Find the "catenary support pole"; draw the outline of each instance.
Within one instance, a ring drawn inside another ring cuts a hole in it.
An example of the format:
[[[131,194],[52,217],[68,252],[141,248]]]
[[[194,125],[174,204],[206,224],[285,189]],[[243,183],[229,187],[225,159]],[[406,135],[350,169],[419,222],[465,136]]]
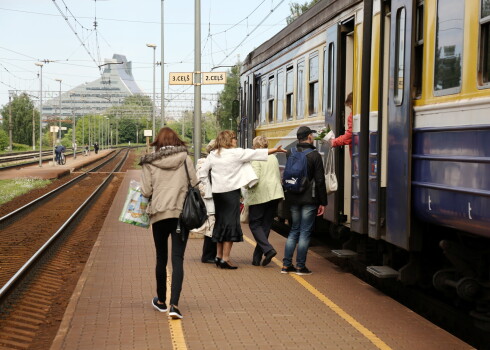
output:
[[[193,135],[194,147],[194,159],[195,165],[200,157],[201,145],[201,7],[200,0],[195,0],[195,56],[194,79],[194,131]]]

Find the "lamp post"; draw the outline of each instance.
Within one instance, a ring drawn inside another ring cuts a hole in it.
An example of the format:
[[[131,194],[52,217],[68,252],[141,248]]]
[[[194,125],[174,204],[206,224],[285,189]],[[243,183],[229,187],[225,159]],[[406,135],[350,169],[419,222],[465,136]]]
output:
[[[35,65],[40,67],[40,111],[39,130],[39,167],[42,167],[42,73],[43,63],[39,62],[36,62]]]
[[[58,133],[59,137],[60,143],[61,141],[61,120],[62,108],[61,91],[61,87],[62,79],[56,79],[54,80],[60,83],[59,96],[59,135]]]
[[[106,123],[105,127],[106,131],[105,139],[106,145],[106,149],[109,149],[109,142],[110,144],[109,139],[109,119],[106,115],[105,120],[106,118]]]
[[[153,93],[152,112],[152,136],[154,139],[156,135],[155,134],[155,54],[157,45],[155,44],[146,44],[147,47],[152,48],[153,48]]]
[[[229,118],[230,124],[230,130],[232,130],[232,118]]]

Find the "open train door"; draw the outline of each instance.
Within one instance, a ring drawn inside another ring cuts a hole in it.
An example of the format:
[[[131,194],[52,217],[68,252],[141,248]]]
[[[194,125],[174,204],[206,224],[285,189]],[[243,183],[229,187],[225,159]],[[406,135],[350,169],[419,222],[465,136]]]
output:
[[[325,101],[324,106],[325,124],[328,124],[333,131],[338,135],[339,127],[336,122],[340,119],[337,116],[342,105],[339,100],[340,98],[339,93],[340,89],[336,87],[340,85],[338,70],[339,45],[340,39],[340,25],[335,25],[327,29],[326,36],[326,43],[324,65],[324,87]],[[339,224],[339,213],[340,199],[343,195],[342,186],[340,186],[339,191],[335,191],[328,195],[328,204],[325,209],[324,218],[332,223]],[[337,174],[340,167],[339,162],[338,152],[336,153],[334,167]],[[323,151],[328,152],[328,150]]]
[[[388,160],[386,214],[386,241],[408,250],[410,240],[411,190],[412,123],[413,123],[411,90],[412,84],[412,69],[414,37],[413,22],[415,15],[414,0],[391,0],[391,35],[389,70],[388,125]]]

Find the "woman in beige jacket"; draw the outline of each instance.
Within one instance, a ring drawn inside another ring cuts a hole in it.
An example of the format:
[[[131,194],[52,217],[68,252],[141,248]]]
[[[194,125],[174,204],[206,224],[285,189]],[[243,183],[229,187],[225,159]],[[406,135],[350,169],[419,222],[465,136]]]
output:
[[[166,268],[168,256],[168,237],[172,236],[172,278],[169,316],[173,318],[183,318],[178,306],[184,274],[183,267],[184,256],[188,235],[183,231],[177,234],[178,219],[181,213],[188,187],[188,181],[185,166],[186,164],[189,173],[191,184],[196,185],[198,181],[192,161],[188,155],[187,148],[185,144],[171,128],[164,127],[159,132],[155,140],[151,145],[155,147],[155,152],[146,155],[141,159],[142,171],[142,195],[151,198],[147,211],[150,217],[156,251],[156,267],[157,297],[153,297],[152,304],[157,311],[167,312],[166,299],[166,291],[167,279]]]

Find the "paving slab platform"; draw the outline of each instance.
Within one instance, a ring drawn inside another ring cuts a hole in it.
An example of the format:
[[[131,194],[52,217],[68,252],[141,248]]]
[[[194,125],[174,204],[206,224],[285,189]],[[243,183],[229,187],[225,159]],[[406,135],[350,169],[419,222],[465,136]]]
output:
[[[245,242],[233,244],[232,259],[240,267],[236,270],[222,270],[211,264],[201,264],[202,239],[189,239],[185,256],[185,278],[179,307],[184,316],[183,320],[170,320],[166,313],[155,312],[150,302],[156,294],[154,271],[155,253],[151,231],[118,222],[130,179],[140,179],[140,170],[130,170],[127,174],[118,192],[69,304],[51,350],[70,349],[318,349],[473,349],[469,345],[456,338],[352,275],[344,271],[310,250],[306,264],[314,273],[309,276],[281,274],[280,267],[286,239],[275,232],[271,232],[271,243],[279,253],[267,267],[250,265],[254,243],[247,225],[243,226]]]
[[[0,180],[8,179],[23,178],[55,179],[71,174],[70,173],[98,160],[114,150],[99,150],[98,154],[91,152],[89,156],[79,155],[74,160],[72,155],[66,153],[66,164],[64,165],[53,164],[52,162],[44,163],[42,167],[38,165],[30,165],[20,168],[4,170],[0,170]]]

